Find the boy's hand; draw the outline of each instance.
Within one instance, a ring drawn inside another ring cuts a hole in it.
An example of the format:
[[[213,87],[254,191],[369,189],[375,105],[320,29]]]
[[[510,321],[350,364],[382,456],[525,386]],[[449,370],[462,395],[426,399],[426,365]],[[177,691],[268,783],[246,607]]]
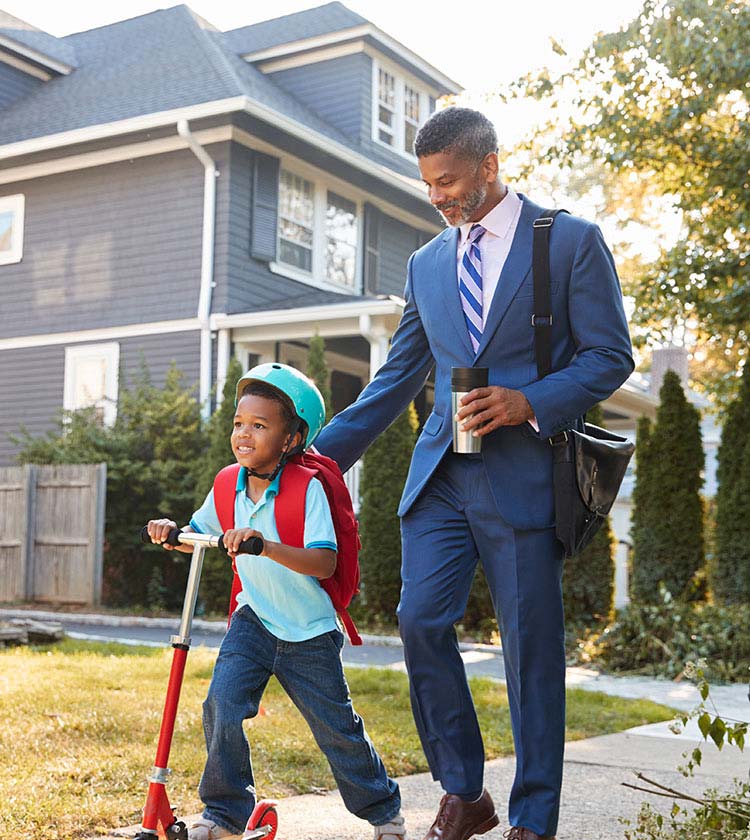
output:
[[[164,543],[172,529],[178,527],[174,521],[167,519],[159,519],[157,520],[150,520],[147,525],[148,533],[151,539],[152,543],[159,544],[166,550],[174,550],[174,546]]]
[[[242,529],[230,529],[224,532],[223,539],[224,545],[229,555],[234,559],[242,542],[255,536],[260,537],[265,542],[263,535],[258,531],[247,527]]]

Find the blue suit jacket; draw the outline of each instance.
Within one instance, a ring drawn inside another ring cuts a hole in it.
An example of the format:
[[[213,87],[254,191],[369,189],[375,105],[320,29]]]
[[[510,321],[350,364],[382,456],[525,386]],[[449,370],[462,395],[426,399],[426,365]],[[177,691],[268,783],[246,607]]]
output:
[[[554,524],[551,447],[546,438],[575,425],[586,411],[612,394],[633,371],[631,344],[614,262],[597,225],[567,214],[558,214],[550,235],[550,261],[553,322],[552,333],[552,374],[538,381],[534,349],[532,265],[533,222],[543,210],[524,197],[518,226],[488,314],[478,354],[473,353],[459,298],[456,268],[457,228],[448,228],[409,257],[404,310],[386,361],[353,405],[336,416],[320,434],[315,446],[347,470],[381,432],[393,422],[421,389],[431,369],[435,366],[435,404],[418,440],[399,509],[402,517],[411,507],[452,442],[451,367],[488,366],[490,384],[523,391],[532,407],[540,428],[539,435],[528,425],[500,428],[483,437],[482,455],[500,516],[517,529],[547,528]]]

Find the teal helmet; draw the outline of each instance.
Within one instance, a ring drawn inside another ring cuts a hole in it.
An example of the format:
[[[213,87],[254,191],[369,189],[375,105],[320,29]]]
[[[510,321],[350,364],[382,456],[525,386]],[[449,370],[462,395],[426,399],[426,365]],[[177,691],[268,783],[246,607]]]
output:
[[[314,441],[323,427],[325,420],[325,407],[323,397],[313,381],[292,366],[279,363],[265,363],[254,367],[244,374],[237,382],[236,390],[235,407],[238,403],[246,386],[253,382],[262,382],[275,388],[290,400],[299,419],[304,422],[306,429],[301,429],[303,436],[302,449],[307,449]]]

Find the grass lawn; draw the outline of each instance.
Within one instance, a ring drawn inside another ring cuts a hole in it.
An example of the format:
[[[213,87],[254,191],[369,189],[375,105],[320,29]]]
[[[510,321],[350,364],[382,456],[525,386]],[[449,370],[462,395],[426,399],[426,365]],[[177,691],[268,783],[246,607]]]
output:
[[[139,822],[155,751],[172,650],[66,641],[51,648],[16,648],[0,651],[0,804],[0,836],[64,840],[106,833],[107,829]],[[302,718],[273,679],[264,698],[261,715],[248,724],[258,793],[265,798],[332,788],[333,778]],[[369,669],[349,669],[348,676],[353,699],[392,776],[404,775],[427,770],[410,712],[407,681],[402,673]],[[183,815],[200,810],[197,789],[204,758],[200,708],[208,687],[216,651],[196,647],[189,654],[170,764],[174,771],[168,787],[171,804]],[[567,739],[579,739],[670,718],[673,711],[650,702],[626,700],[580,690],[568,691]],[[487,679],[474,679],[471,684],[489,758],[507,755],[513,750],[505,688]]]

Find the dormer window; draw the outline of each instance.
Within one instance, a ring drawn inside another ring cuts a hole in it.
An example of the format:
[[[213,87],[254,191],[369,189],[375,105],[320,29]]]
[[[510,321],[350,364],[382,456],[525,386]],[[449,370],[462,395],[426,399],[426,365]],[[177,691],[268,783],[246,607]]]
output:
[[[413,157],[413,146],[419,126],[427,119],[433,100],[428,92],[420,87],[415,80],[398,71],[395,66],[385,65],[379,61],[374,61],[373,83],[374,87],[373,118],[373,139],[403,155]]]

